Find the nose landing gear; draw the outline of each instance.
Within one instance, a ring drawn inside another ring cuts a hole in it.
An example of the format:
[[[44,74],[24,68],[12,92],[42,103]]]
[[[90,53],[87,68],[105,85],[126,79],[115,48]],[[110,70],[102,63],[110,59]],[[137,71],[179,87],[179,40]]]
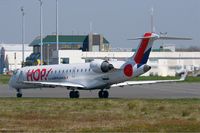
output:
[[[16,89],[17,91],[16,97],[19,98],[21,98],[23,94],[22,95],[21,89]]]

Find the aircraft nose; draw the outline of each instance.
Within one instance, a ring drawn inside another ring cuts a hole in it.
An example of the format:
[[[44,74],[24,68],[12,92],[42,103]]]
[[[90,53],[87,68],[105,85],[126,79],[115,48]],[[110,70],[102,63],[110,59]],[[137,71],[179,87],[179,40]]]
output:
[[[8,84],[10,86],[8,87],[13,87],[14,81],[15,83],[14,76],[11,76]]]

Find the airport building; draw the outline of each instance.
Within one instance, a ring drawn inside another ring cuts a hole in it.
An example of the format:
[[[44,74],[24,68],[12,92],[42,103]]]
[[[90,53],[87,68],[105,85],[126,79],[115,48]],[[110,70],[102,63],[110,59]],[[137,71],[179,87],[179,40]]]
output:
[[[199,72],[200,64],[200,52],[169,52],[162,51],[158,52],[151,52],[149,60],[147,64],[148,64],[152,67],[150,71],[144,75],[146,75],[146,76],[150,75],[167,76],[175,76],[177,71],[182,69],[186,69],[189,71],[198,70]],[[67,60],[68,62],[67,63],[82,63],[91,61],[94,59],[114,60],[126,60],[126,58],[130,57],[135,53],[133,52],[84,52],[80,50],[74,50],[70,51],[60,50],[59,53],[59,58],[61,62],[62,63],[66,63],[61,61]],[[196,73],[195,76],[197,76],[199,73]]]
[[[76,50],[87,51],[100,52],[104,51],[104,52],[109,50],[109,42],[100,34],[89,34],[87,35],[59,35],[59,50]],[[43,38],[43,60],[45,64],[57,64],[57,57],[56,57],[53,55],[57,53],[56,48],[57,50],[56,41],[56,35],[48,35]],[[27,59],[28,64],[32,64],[34,60],[39,59],[40,59],[40,37],[36,37],[30,44],[29,46],[33,47],[33,52]]]
[[[58,61],[63,64],[76,63],[83,63],[91,61],[95,59],[114,60],[125,60],[133,55],[135,50],[115,50],[111,49],[109,42],[103,35],[97,34],[91,34],[87,35],[59,35],[59,51],[57,54],[56,47],[56,35],[48,35],[43,38],[43,52],[44,64],[57,64]],[[153,67],[149,72],[144,75],[174,76],[175,76],[177,70],[184,69],[191,70],[198,70],[200,67],[200,52],[176,52],[174,46],[167,47],[163,47],[160,49],[153,50],[150,55],[150,60],[149,58],[148,64]],[[4,73],[4,72],[13,70],[21,67],[22,59],[22,44],[0,44],[0,73]],[[25,45],[25,53],[26,65],[37,65],[37,60],[40,60],[40,37],[36,37],[29,45]],[[130,51],[126,53],[125,51]]]
[[[14,70],[15,69],[21,68],[22,64],[22,44],[6,44],[2,43],[1,45],[0,43],[0,74],[10,71]],[[26,44],[24,45],[25,53],[24,51],[25,59],[32,53],[32,47],[29,47],[28,44]]]

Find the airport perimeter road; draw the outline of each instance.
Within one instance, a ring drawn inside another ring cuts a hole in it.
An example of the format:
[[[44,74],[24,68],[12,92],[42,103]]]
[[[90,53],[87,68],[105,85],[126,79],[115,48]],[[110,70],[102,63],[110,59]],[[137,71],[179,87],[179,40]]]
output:
[[[120,87],[111,88],[109,91],[110,95],[110,98],[154,98],[152,99],[161,98],[200,98],[200,83],[165,83],[163,84],[142,85],[131,86],[127,86],[122,88]],[[22,90],[23,94],[23,97],[43,97],[50,98],[48,97],[55,98],[67,98],[69,97],[68,92],[70,91],[64,88],[44,88],[42,89],[38,89]],[[7,85],[0,85],[0,97],[15,97],[17,91],[13,90],[9,90]],[[80,98],[97,98],[98,96],[98,92],[99,91],[96,90],[92,91],[80,91]]]

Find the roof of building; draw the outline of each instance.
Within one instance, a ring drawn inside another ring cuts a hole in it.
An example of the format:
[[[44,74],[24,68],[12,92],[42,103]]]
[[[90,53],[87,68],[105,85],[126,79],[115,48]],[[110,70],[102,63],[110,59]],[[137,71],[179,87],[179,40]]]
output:
[[[59,44],[79,44],[88,43],[88,35],[59,35]],[[56,44],[56,35],[48,35],[43,38],[43,42],[44,46],[46,44]],[[41,36],[37,37],[31,42],[29,46],[41,45],[40,44],[40,37]],[[103,39],[103,43],[108,44],[110,43],[104,38]]]
[[[4,43],[0,44],[0,50],[2,47],[6,50],[4,51],[22,51],[22,44],[2,44]],[[24,50],[27,51],[32,51],[32,47],[28,47],[30,46],[28,44],[24,44]]]

